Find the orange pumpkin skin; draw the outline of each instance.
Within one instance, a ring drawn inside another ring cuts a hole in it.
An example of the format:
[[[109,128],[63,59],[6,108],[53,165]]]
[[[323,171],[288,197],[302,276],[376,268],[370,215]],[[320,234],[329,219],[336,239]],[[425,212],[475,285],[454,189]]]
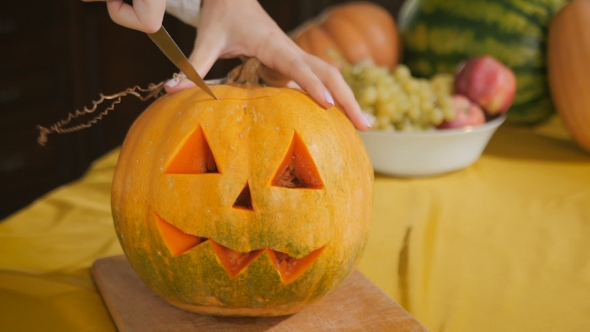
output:
[[[341,53],[347,61],[353,64],[368,58],[372,60],[375,64],[393,69],[399,60],[399,47],[400,43],[397,29],[393,17],[382,7],[373,3],[360,1],[348,3],[330,8],[319,17],[320,25],[332,38]]]
[[[558,111],[572,137],[578,144],[583,149],[590,153],[590,97],[589,93],[590,85],[590,0],[573,0],[567,5],[554,17],[550,26],[548,38],[548,71],[551,95]]]
[[[257,316],[275,316],[295,313],[334,290],[354,269],[361,257],[367,238],[371,218],[373,174],[369,158],[357,133],[346,117],[337,108],[323,109],[304,93],[292,89],[260,87],[241,88],[224,85],[211,87],[220,100],[214,100],[197,88],[162,97],[153,104],[136,120],[125,139],[113,180],[112,207],[115,228],[125,254],[140,278],[161,297],[179,308],[203,314]],[[281,175],[292,166],[302,184],[301,188],[284,188]]]
[[[360,1],[331,6],[316,18],[305,22],[292,32],[290,36],[299,47],[305,51],[320,58],[337,68],[341,69],[341,63],[333,57],[332,51],[338,53],[348,62],[354,64],[363,60],[370,59],[377,65],[393,69],[399,63],[402,53],[401,43],[395,22],[391,14],[381,6],[369,2]],[[285,86],[290,79],[266,67],[263,72],[262,77],[267,84],[274,86]]]
[[[338,50],[338,47],[335,41],[326,30],[315,22],[311,21],[304,26],[305,33],[299,33],[295,40],[296,43],[305,51],[319,57],[328,63],[338,68],[340,67],[340,63],[330,55],[330,50]]]

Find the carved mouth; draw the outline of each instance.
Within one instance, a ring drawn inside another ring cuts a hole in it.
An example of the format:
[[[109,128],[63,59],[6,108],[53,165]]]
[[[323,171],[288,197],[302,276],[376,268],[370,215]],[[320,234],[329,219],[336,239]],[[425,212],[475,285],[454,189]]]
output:
[[[172,256],[176,257],[205,242],[210,242],[220,262],[230,277],[233,278],[246,269],[248,265],[258,258],[262,254],[266,253],[273,263],[278,271],[283,282],[288,283],[296,279],[311,267],[324,250],[325,246],[318,249],[299,259],[292,257],[286,253],[281,252],[270,249],[259,249],[244,253],[237,252],[218,243],[211,239],[200,237],[185,233],[156,214],[157,226],[164,241]]]

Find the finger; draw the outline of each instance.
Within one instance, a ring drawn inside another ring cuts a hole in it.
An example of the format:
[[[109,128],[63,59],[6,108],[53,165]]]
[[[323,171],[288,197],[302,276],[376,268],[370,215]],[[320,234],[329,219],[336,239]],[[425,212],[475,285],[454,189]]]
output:
[[[305,60],[313,71],[319,78],[328,90],[332,92],[336,103],[339,105],[356,128],[363,131],[368,130],[371,126],[371,121],[362,111],[351,89],[342,76],[338,69],[322,60],[312,55],[306,54]]]
[[[260,59],[262,63],[270,67],[292,79],[300,88],[304,90],[317,102],[324,108],[329,108],[334,106],[334,99],[321,81],[314,73],[310,67],[302,60],[304,52],[299,49],[294,49],[290,53],[286,48],[281,46],[277,47],[275,45],[275,49],[269,52],[269,54],[274,54],[272,58],[268,59],[262,54]]]
[[[183,78],[178,80],[174,78],[170,80],[165,84],[165,91],[169,94],[173,94],[188,88],[191,88],[196,86],[196,84],[190,80],[186,78]]]
[[[305,91],[324,108],[329,108],[334,106],[335,102],[333,97],[328,89],[316,74],[309,64],[316,64],[308,60],[310,56],[299,47],[288,37],[284,36],[285,37],[275,38],[272,43],[266,43],[262,49],[267,51],[260,52],[259,59],[262,63],[271,68],[288,77],[298,86]]]
[[[223,35],[209,32],[197,37],[193,50],[188,59],[200,76],[204,78],[217,60],[224,45],[224,40]]]
[[[342,109],[355,127],[359,130],[364,131],[369,129],[371,125],[370,120],[365,117],[350,88],[338,70],[324,61],[295,47],[296,50],[291,52],[291,60],[287,61],[278,61],[272,64],[276,70],[289,77],[323,107],[328,108],[332,106],[336,103],[340,105]],[[275,49],[276,54],[275,59],[284,59],[290,57],[284,54],[285,50],[293,49],[287,45],[279,45],[280,47]]]
[[[203,78],[205,77],[217,59],[222,45],[220,42],[221,38],[217,39],[211,38],[207,38],[203,33],[203,37],[197,36],[193,50],[188,59],[199,75]],[[165,88],[168,94],[172,94],[182,90],[196,86],[196,84],[187,78],[183,78],[179,80],[172,79],[166,83]]]
[[[219,47],[212,43],[210,44],[196,42],[193,51],[189,57],[189,61],[193,66],[202,79],[205,77],[217,59],[218,52],[213,51],[208,53],[206,49],[213,49]],[[166,93],[172,94],[188,88],[196,87],[196,84],[187,78],[183,78],[179,80],[172,79],[166,83],[165,87]]]
[[[106,2],[109,15],[114,22],[122,26],[148,33],[154,33],[161,27],[166,5],[165,1],[157,0],[135,0],[133,6],[125,3],[121,0],[110,0]]]
[[[137,19],[143,27],[143,32],[149,33],[153,33],[159,30],[162,25],[163,18],[166,10],[166,1],[160,0],[133,0],[133,7],[136,14]]]

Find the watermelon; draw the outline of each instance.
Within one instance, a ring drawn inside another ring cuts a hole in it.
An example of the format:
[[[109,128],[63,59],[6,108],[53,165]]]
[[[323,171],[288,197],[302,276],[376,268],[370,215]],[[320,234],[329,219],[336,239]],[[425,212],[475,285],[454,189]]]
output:
[[[546,44],[549,23],[552,17],[566,4],[566,0],[407,0],[402,8],[398,19],[401,37],[404,44],[404,62],[411,70],[414,76],[429,77],[436,73],[454,73],[461,63],[472,57],[490,55],[504,63],[515,72],[517,79],[517,90],[514,102],[507,114],[507,122],[519,124],[536,124],[549,118],[555,111],[551,98],[547,79]]]

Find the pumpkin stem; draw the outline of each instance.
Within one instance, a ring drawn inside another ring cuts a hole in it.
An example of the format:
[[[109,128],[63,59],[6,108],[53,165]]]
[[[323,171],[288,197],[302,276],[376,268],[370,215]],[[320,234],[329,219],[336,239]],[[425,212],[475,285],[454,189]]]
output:
[[[243,64],[233,69],[228,75],[225,83],[231,85],[260,85],[260,80],[261,74],[263,67],[262,63],[256,58],[243,58]]]

